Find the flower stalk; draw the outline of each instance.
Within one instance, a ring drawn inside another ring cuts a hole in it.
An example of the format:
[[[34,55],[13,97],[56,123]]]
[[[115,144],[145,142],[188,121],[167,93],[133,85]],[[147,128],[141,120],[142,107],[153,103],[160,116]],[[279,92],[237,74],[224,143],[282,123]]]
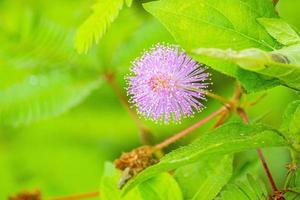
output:
[[[132,109],[131,108],[128,102],[128,101],[127,97],[123,94],[122,90],[115,80],[115,77],[114,73],[110,72],[106,72],[105,74],[105,78],[107,82],[115,93],[118,98],[123,106],[127,111],[133,120],[140,132],[140,134],[141,140],[143,144],[151,144],[153,140],[153,136],[149,129],[145,126],[139,118],[136,112]]]
[[[227,108],[224,106],[222,107],[216,111],[210,114],[210,115],[203,119],[191,126],[176,134],[168,138],[162,142],[156,145],[155,148],[156,149],[158,150],[163,148],[169,145],[186,136],[196,129],[213,119],[215,117],[227,111]]]
[[[215,97],[214,99],[220,100],[224,105],[216,111],[210,114],[210,115],[191,126],[168,138],[162,142],[156,145],[154,149],[160,149],[164,148],[182,138],[186,136],[192,132],[196,129],[205,124],[211,120],[219,115],[221,115],[219,119],[213,126],[213,128],[215,128],[221,125],[227,118],[231,112],[235,110],[235,109],[239,103],[241,96],[242,92],[242,88],[238,83],[235,91],[231,100],[228,100],[223,97],[220,96],[209,92],[209,93],[211,97]]]
[[[230,100],[229,100],[221,96],[211,92],[206,91],[208,92],[205,92],[205,94],[209,97],[210,97],[219,101],[225,105],[226,105],[228,104],[231,108],[233,104]]]
[[[279,0],[272,0],[274,6],[276,6],[278,4]]]

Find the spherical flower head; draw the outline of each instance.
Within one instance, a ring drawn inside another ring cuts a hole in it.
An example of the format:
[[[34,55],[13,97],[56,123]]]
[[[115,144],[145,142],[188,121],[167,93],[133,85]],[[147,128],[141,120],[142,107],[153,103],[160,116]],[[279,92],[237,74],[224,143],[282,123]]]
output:
[[[195,112],[203,109],[204,107],[201,101],[205,100],[206,89],[208,86],[209,73],[204,72],[208,68],[204,65],[198,63],[190,57],[181,49],[177,46],[165,45],[158,44],[148,52],[146,52],[139,58],[134,61],[131,69],[132,75],[127,77],[128,85],[128,95],[130,95],[130,102],[136,105],[139,114],[140,114],[155,121],[169,123],[170,121],[179,122],[182,117],[192,116]]]

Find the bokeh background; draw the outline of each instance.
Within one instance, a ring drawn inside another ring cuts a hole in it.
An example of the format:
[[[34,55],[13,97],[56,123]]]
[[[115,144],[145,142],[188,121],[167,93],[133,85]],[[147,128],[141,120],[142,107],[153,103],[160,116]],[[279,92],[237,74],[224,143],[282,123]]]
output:
[[[145,50],[158,42],[174,43],[172,38],[159,22],[144,11],[140,2],[136,1],[131,9],[124,8],[116,20],[99,43],[87,55],[78,55],[73,46],[74,35],[77,28],[90,13],[93,0],[0,0],[0,199],[5,199],[9,196],[21,191],[41,190],[44,197],[58,196],[93,191],[97,191],[105,160],[112,161],[125,151],[141,145],[139,131],[133,121],[102,74],[107,72],[114,73],[117,82],[125,95],[125,85],[124,76],[129,73],[130,62]],[[264,93],[268,95],[255,106],[247,109],[252,120],[260,120],[276,128],[280,126],[284,110],[290,102],[297,98],[295,92],[283,87],[277,87],[264,92],[246,95],[243,100],[252,101]],[[156,143],[197,121],[218,108],[220,104],[214,100],[208,99],[205,110],[190,119],[184,119],[181,124],[162,125],[144,120],[145,124],[149,127],[155,138]],[[280,148],[264,149],[267,159],[277,182],[282,185],[286,170],[283,165],[289,161],[288,150]],[[299,30],[300,26],[299,12],[300,8],[300,1],[290,0],[279,0],[278,11],[281,16]],[[244,152],[238,154],[235,160],[235,171],[259,171],[263,180],[265,178],[255,152]],[[211,70],[212,76],[212,91],[229,98],[234,90],[235,80]],[[213,122],[196,131],[188,137],[169,147],[166,152],[181,145],[187,144],[191,140],[204,134],[211,126]],[[239,120],[234,115],[230,120]]]

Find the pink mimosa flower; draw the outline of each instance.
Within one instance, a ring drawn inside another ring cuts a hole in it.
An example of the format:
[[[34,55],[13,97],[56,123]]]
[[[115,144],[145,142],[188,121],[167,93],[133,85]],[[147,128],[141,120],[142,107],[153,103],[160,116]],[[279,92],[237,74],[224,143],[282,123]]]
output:
[[[167,123],[172,120],[176,122],[180,121],[182,117],[191,116],[196,112],[204,108],[203,104],[200,102],[206,99],[205,98],[206,89],[208,86],[209,73],[203,72],[208,68],[203,64],[198,63],[186,54],[183,50],[176,46],[167,46],[158,44],[148,52],[146,52],[139,58],[133,62],[133,66],[131,69],[132,75],[127,77],[128,83],[128,95],[130,95],[130,101],[137,106],[138,113],[153,120]]]

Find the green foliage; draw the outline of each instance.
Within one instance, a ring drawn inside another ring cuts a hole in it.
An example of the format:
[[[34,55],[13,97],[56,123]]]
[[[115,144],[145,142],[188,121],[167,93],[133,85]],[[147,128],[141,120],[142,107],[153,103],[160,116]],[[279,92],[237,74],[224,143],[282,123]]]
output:
[[[259,181],[254,179],[251,175],[247,175],[247,180],[242,182],[238,182],[234,184],[229,184],[224,190],[221,194],[221,196],[217,199],[224,200],[264,200],[268,198],[268,194],[264,184]]]
[[[152,19],[147,20],[134,32],[132,34],[125,43],[122,44],[116,51],[112,60],[112,66],[118,66],[119,69],[123,71],[126,70],[133,60],[141,55],[141,53],[150,47],[158,43],[168,43],[173,44],[174,42],[168,31],[156,20]]]
[[[104,34],[107,28],[114,20],[118,15],[119,11],[122,9],[123,5],[123,0],[115,0],[111,1],[107,0],[102,1],[98,0],[98,2],[93,5],[93,12],[78,29],[75,40],[75,46],[78,52],[81,53],[87,53],[88,50],[95,41],[96,45]],[[129,5],[132,3],[130,1],[126,1],[127,5]]]
[[[132,5],[133,0],[125,0],[126,5],[129,7]]]
[[[300,26],[300,22],[298,18],[298,12],[300,8],[300,3],[299,1],[289,0],[282,0],[284,1],[279,1],[277,5],[277,10],[282,18],[285,20],[294,27],[298,29],[299,31]]]
[[[179,0],[171,0],[169,1],[157,1],[144,4],[145,9],[155,16],[164,24],[174,37],[176,41],[188,51],[199,47],[206,48],[231,48],[237,50],[256,47],[265,50],[271,50],[277,48],[279,45],[264,29],[255,19],[265,17],[277,17],[270,0],[255,1],[231,0],[222,1],[208,0],[194,0],[186,2],[183,7]],[[248,91],[255,91],[267,88],[278,84],[276,79],[261,75],[241,69],[235,64],[228,62],[220,61],[203,57],[195,57],[200,62],[206,63],[216,70],[238,79]],[[227,8],[230,4],[230,9]]]
[[[210,200],[215,198],[222,188],[229,180],[232,174],[232,167],[233,155],[227,155],[220,157],[212,157],[201,159],[195,163],[184,166],[179,168],[175,171],[174,176],[181,188],[183,192],[185,199],[202,200]]]
[[[91,53],[95,53],[94,57],[97,57],[102,68],[106,70],[119,70],[123,66],[119,66],[119,63],[113,62],[118,59],[120,55],[117,50],[124,46],[130,46],[130,39],[136,30],[137,31],[143,24],[145,16],[136,9],[132,8],[128,8],[124,7],[120,12],[118,17],[107,31],[108,32],[104,35],[95,52],[92,51]],[[143,43],[142,39],[139,43]],[[125,66],[127,67],[127,71],[129,66]],[[127,22],[130,21],[130,23]],[[125,50],[128,51],[128,49]]]
[[[1,93],[0,94],[0,124],[11,125],[19,125],[26,124],[60,114],[78,104],[83,100],[95,89],[99,86],[100,80],[97,76],[98,70],[94,65],[92,60],[88,57],[75,56],[70,38],[71,34],[55,23],[38,16],[31,15],[23,18],[22,31],[15,35],[16,40],[9,40],[12,35],[8,34],[2,35],[2,39],[8,39],[3,44],[0,50],[0,57],[2,64],[0,76],[1,77],[0,86]],[[18,43],[18,50],[14,49]]]
[[[297,169],[293,169],[288,172],[286,177],[287,177],[285,181],[285,187],[287,190],[287,191],[284,196],[288,200],[298,199],[297,200],[300,198],[299,191],[300,193],[300,176],[299,171],[300,173],[299,167],[299,163],[297,164],[298,168]]]
[[[248,178],[247,177],[248,174],[258,174],[259,170],[260,168],[261,170],[261,162],[258,157],[257,155],[257,151],[256,150],[252,150],[250,151],[246,151],[235,154],[234,160],[234,164],[233,173],[229,183],[233,183],[239,181],[243,181]]]
[[[116,169],[112,163],[106,163],[105,166],[105,170],[101,180],[100,187],[101,196],[100,197],[101,200],[108,200],[112,199],[119,200],[123,199],[126,200],[126,199],[131,200],[137,200],[142,199],[137,188],[136,188],[124,197],[123,198],[121,197],[121,193],[117,186],[120,178],[121,176],[121,172]]]
[[[0,98],[0,124],[13,125],[28,124],[31,122],[39,120],[62,113],[72,107],[76,105],[89,95],[91,91],[99,86],[99,82],[96,78],[93,82],[88,79],[84,80],[84,77],[77,76],[64,71],[52,72],[54,73],[36,75],[32,75],[26,80],[1,91]]]
[[[141,194],[142,199],[145,200],[161,199],[162,200],[167,199],[178,200],[182,200],[182,194],[180,188],[175,180],[170,174],[166,173],[163,173],[139,185],[138,188]]]
[[[276,12],[270,0],[199,0],[183,1],[179,0],[141,1],[125,0],[96,0],[91,14],[87,13],[91,1],[73,0],[63,0],[43,1],[39,0],[21,1],[1,0],[0,5],[0,188],[0,199],[7,199],[8,195],[37,188],[41,190],[43,197],[58,196],[97,190],[105,160],[113,160],[122,153],[142,144],[138,142],[138,129],[111,89],[106,83],[101,85],[103,72],[113,72],[121,88],[125,87],[123,74],[128,73],[131,62],[156,43],[180,44],[189,54],[197,48],[200,55],[191,55],[200,62],[206,63],[224,75],[211,71],[214,85],[210,88],[227,96],[231,96],[232,82],[224,74],[239,80],[247,91],[253,92],[280,85],[300,90],[299,65],[300,55],[299,34],[285,20],[297,26],[299,21],[298,15],[286,14],[295,9],[299,3],[293,2],[284,12],[283,5],[290,0],[280,1]],[[272,114],[261,119],[266,125],[253,123],[248,125],[228,119],[228,123],[200,137],[190,144],[175,150],[177,143],[168,149],[164,149],[165,155],[159,163],[144,170],[125,186],[125,191],[120,191],[117,187],[121,174],[111,163],[107,163],[100,184],[100,199],[128,199],[133,200],[172,199],[176,200],[189,199],[198,199],[251,200],[264,199],[268,196],[265,186],[251,176],[246,176],[249,172],[258,178],[262,170],[256,154],[252,154],[256,148],[277,146],[280,151],[287,152],[286,147],[291,147],[293,161],[297,161],[300,149],[299,144],[299,109],[300,104],[299,100],[292,102],[286,110],[280,132],[275,129],[281,122],[282,111],[290,101],[296,99],[295,91],[281,87],[266,91],[271,95],[256,107],[249,109],[249,116],[255,118],[271,110]],[[147,125],[155,135],[157,141],[189,126],[203,115],[199,113],[194,119],[185,119],[182,124],[165,126],[149,123]],[[288,154],[270,156],[266,155],[266,159],[271,162],[270,167],[278,186],[283,185],[285,169],[281,166],[290,159]],[[288,174],[286,184],[287,188],[299,192],[300,178],[298,170]],[[209,100],[204,116],[220,105]],[[243,94],[243,100],[254,101],[259,94]],[[212,122],[200,128],[194,137],[198,137],[207,128],[211,126]],[[298,194],[288,191],[286,200],[299,198]],[[181,144],[189,143],[192,138],[188,136]],[[155,16],[158,20],[149,15],[146,10]],[[99,43],[98,47],[92,48],[94,43]],[[76,28],[75,47],[73,39]],[[271,148],[270,155],[277,151]],[[281,15],[282,9],[286,17]]]
[[[123,198],[121,195],[121,190],[117,188],[118,182],[121,176],[121,172],[115,169],[114,165],[110,163],[106,163],[105,171],[101,181],[100,188],[101,195],[100,198],[102,200],[112,200],[110,199],[119,200],[145,200],[160,199],[162,200],[167,199],[182,200],[182,195],[180,189],[178,185],[172,176],[166,173],[163,173],[157,176],[152,178],[140,185],[125,196]]]
[[[258,20],[260,24],[262,24],[271,36],[276,39],[276,40],[282,44],[287,46],[295,44],[300,43],[300,38],[299,36],[293,28],[283,20],[282,19],[274,18],[259,18]]]
[[[234,63],[238,65],[244,69],[272,77],[277,78],[282,84],[297,90],[300,90],[300,55],[299,57],[300,46],[299,44],[287,47],[277,50],[269,52],[258,49],[247,49],[239,51],[235,51],[230,49],[224,50],[220,49],[208,48],[202,48],[195,50],[196,54],[208,56],[214,58],[228,61]]]
[[[286,142],[280,134],[276,131],[260,124],[244,125],[243,123],[233,122],[222,126],[208,133],[204,136],[184,147],[175,150],[163,157],[159,163],[144,170],[138,176],[128,183],[128,184],[124,189],[124,193],[128,192],[130,189],[157,174],[162,172],[171,170],[192,163],[205,156],[212,156],[229,154],[259,147],[282,146],[287,145]]]
[[[288,106],[284,114],[284,120],[282,126],[282,131],[284,135],[292,145],[297,151],[300,151],[300,123],[299,125],[300,117],[300,101],[295,101],[288,105]]]

